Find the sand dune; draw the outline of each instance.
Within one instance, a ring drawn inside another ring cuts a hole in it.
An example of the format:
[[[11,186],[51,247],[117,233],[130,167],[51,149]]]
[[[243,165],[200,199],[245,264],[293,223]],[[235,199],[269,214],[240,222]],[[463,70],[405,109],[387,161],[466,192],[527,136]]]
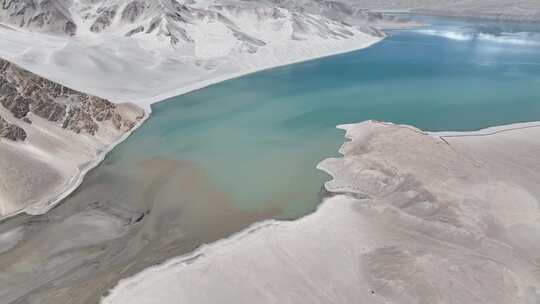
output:
[[[143,106],[224,80],[260,70],[363,48],[381,40],[385,35],[367,24],[363,26],[353,26],[318,15],[304,13],[298,10],[276,7],[268,3],[255,4],[247,2],[211,2],[199,1],[173,9],[150,0],[148,4],[157,5],[155,9],[148,9],[131,24],[112,18],[106,28],[97,32],[92,31],[92,26],[100,17],[92,15],[82,19],[88,10],[100,10],[101,4],[87,5],[92,9],[74,6],[69,9],[78,29],[74,36],[53,35],[46,27],[40,30],[25,27],[14,29],[0,26],[0,56],[42,76],[69,87],[117,102],[134,102]],[[155,17],[162,21],[158,29],[151,32],[146,31],[126,37],[127,32],[139,26],[150,29]],[[12,22],[8,17],[3,22]]]

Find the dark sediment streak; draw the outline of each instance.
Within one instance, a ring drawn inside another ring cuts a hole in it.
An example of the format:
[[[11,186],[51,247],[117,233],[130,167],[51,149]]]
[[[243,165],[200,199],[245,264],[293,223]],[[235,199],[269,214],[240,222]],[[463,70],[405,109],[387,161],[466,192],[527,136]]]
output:
[[[243,212],[235,208],[229,195],[215,189],[200,166],[195,163],[159,158],[141,161],[138,167],[130,171],[127,189],[109,182],[104,170],[94,171],[88,175],[82,186],[68,199],[47,214],[39,216],[21,215],[0,223],[0,236],[6,232],[22,229],[25,233],[15,247],[0,255],[0,296],[3,303],[96,303],[104,293],[122,278],[130,276],[149,266],[160,263],[167,259],[192,251],[202,244],[215,241],[243,228],[256,221],[276,215],[278,210],[268,210],[258,213]]]

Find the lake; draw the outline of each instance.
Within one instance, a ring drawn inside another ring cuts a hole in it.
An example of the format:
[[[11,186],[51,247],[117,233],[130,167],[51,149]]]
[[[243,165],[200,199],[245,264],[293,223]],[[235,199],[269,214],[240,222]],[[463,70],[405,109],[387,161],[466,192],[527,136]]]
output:
[[[368,49],[260,72],[154,104],[152,117],[129,138],[112,151],[101,165],[89,173],[77,191],[46,215],[38,216],[21,215],[3,222],[0,231],[24,232],[24,238],[17,247],[0,255],[0,296],[7,302],[15,301],[57,303],[71,294],[77,295],[77,303],[93,303],[121,278],[129,276],[149,266],[191,251],[199,246],[228,236],[257,221],[268,219],[294,219],[314,211],[321,200],[323,183],[330,177],[315,168],[322,159],[334,156],[344,140],[342,131],[335,129],[336,125],[373,119],[413,125],[424,130],[474,130],[494,125],[540,120],[540,28],[536,25],[449,20],[417,17],[430,25],[419,29],[392,31],[390,37]]]
[[[540,119],[540,34],[523,25],[488,23],[479,24],[456,21],[424,18],[431,26],[415,30],[393,31],[388,39],[366,50],[265,71],[216,85],[154,105],[152,117],[142,128],[111,154],[107,162],[99,169],[108,175],[131,168],[144,159],[158,157],[194,163],[204,171],[214,188],[229,195],[234,207],[248,211],[262,211],[278,208],[280,218],[295,218],[313,210],[319,202],[318,195],[326,176],[315,169],[316,163],[335,154],[343,140],[343,133],[335,129],[335,125],[373,119],[413,125],[424,130],[473,130],[496,125]]]

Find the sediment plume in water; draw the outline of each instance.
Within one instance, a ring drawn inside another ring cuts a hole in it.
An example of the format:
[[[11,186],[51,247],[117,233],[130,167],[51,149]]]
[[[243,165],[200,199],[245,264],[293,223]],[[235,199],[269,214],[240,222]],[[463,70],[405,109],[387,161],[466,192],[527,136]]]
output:
[[[177,255],[191,251],[201,244],[212,242],[239,230],[256,221],[274,216],[279,211],[271,210],[252,212],[238,211],[227,194],[215,188],[202,168],[197,163],[161,158],[153,158],[141,161],[128,178],[129,186],[119,191],[118,185],[108,182],[107,170],[102,174],[91,173],[78,191],[48,214],[34,217],[22,215],[0,225],[0,246],[7,248],[0,258],[0,298],[7,303],[25,303],[35,301],[42,303],[96,303],[103,294],[120,279],[132,275],[145,268]]]

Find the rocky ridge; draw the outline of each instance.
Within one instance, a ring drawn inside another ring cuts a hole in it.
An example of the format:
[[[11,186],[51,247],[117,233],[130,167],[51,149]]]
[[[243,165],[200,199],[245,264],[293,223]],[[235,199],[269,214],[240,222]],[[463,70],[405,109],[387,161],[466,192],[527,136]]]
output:
[[[32,122],[30,116],[34,115],[42,118],[64,129],[72,131],[78,134],[83,133],[94,135],[98,132],[101,123],[108,121],[119,131],[126,132],[130,130],[135,126],[136,120],[126,119],[118,113],[116,105],[104,99],[75,91],[53,82],[40,77],[17,66],[7,61],[0,59],[0,104],[12,114],[13,118],[30,126]],[[8,122],[0,116],[0,136],[12,140],[26,140],[26,135],[24,128]]]
[[[65,31],[45,25],[38,29],[14,21],[15,11],[0,8],[0,38],[7,46],[0,50],[0,57],[7,59],[46,78],[51,78],[66,86],[114,101],[131,100],[144,103],[149,103],[183,93],[181,89],[199,82],[243,73],[362,48],[366,40],[380,40],[384,35],[381,29],[409,26],[413,24],[386,20],[379,14],[367,12],[356,7],[339,6],[328,0],[291,2],[274,0],[249,1],[227,0],[196,0],[192,1],[150,0],[71,1],[63,0],[48,0],[63,2],[77,29],[71,38]]]
[[[248,16],[256,19],[260,22],[271,21],[287,20],[294,24],[292,39],[300,39],[305,33],[315,33],[322,37],[347,38],[352,36],[352,32],[342,29],[336,29],[330,20],[341,25],[342,19],[329,17],[341,17],[341,14],[317,14],[322,12],[327,13],[322,7],[327,7],[329,1],[316,2],[317,9],[307,4],[303,6],[275,1],[215,1],[209,4],[195,1],[159,1],[137,0],[135,1],[111,1],[95,9],[84,8],[79,11],[89,11],[81,16],[83,23],[80,27],[89,27],[90,32],[99,33],[103,32],[120,31],[127,37],[135,35],[154,35],[162,37],[168,37],[173,46],[191,44],[196,40],[192,27],[205,22],[217,24],[226,28],[234,33],[234,39],[250,52],[256,52],[258,47],[264,46],[266,42],[252,35],[249,30],[236,22],[241,18]],[[370,34],[376,33],[382,35],[367,24],[368,18],[371,22],[376,16],[357,14],[355,10],[351,15],[350,20],[363,20],[363,31]]]
[[[61,33],[68,35],[76,35],[77,27],[69,11],[69,5],[70,1],[44,0],[3,0],[0,12],[0,20],[12,25],[19,27],[23,27],[36,30],[41,30],[45,29],[52,32]]]
[[[8,122],[0,116],[0,138],[5,138],[14,141],[23,141],[25,140],[27,136],[26,132],[22,128]]]
[[[237,40],[256,47],[264,43],[249,35],[249,30],[233,22],[234,16],[250,14],[261,20],[288,18],[295,23],[297,31],[319,31],[323,34],[342,36],[348,34],[344,32],[332,32],[326,20],[332,20],[339,23],[343,22],[360,26],[369,33],[374,29],[368,24],[385,18],[380,14],[372,13],[348,4],[328,0],[308,1],[284,1],[280,0],[246,1],[225,0],[215,1],[139,0],[115,0],[103,2],[88,1],[42,0],[5,0],[0,13],[0,21],[16,28],[27,28],[31,30],[64,35],[77,35],[84,32],[97,33],[119,31],[128,37],[138,34],[151,34],[168,37],[173,45],[194,42],[189,27],[203,21],[213,22],[225,25],[234,32]],[[310,15],[324,16],[326,21],[319,20]]]

